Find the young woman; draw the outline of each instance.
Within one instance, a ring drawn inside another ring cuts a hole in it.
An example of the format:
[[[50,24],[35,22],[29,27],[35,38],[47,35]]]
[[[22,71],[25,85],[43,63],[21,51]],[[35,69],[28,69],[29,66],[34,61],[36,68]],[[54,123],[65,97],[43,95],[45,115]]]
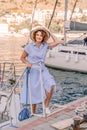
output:
[[[48,48],[51,48],[57,46],[57,45],[62,43],[62,41],[58,42],[53,35],[51,35],[49,31],[45,28],[41,26],[39,27],[37,27],[33,29],[30,33],[30,37],[32,41],[32,42],[26,45],[22,54],[21,58],[22,62],[26,64],[29,69],[30,67],[30,87],[32,102],[32,112],[35,113],[36,108],[36,104],[40,103],[41,102],[42,102],[41,88],[40,77],[40,72],[38,68],[34,68],[34,66],[38,66],[41,67],[42,79],[43,89],[45,108],[45,113],[48,114],[50,113],[49,106],[50,101],[53,93],[54,88],[56,85],[54,78],[49,72],[47,68],[44,63],[45,61],[45,59]],[[53,43],[48,44],[47,42],[50,37],[51,36],[53,40]],[[28,101],[30,104],[30,99]],[[23,91],[22,92],[23,94]]]

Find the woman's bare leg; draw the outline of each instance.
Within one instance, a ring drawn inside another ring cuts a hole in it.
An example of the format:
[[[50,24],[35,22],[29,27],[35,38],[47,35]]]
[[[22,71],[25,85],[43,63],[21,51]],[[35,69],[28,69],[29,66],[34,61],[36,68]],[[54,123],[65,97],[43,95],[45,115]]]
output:
[[[36,104],[32,104],[32,113],[34,114],[36,110]]]
[[[46,97],[47,97],[45,101],[45,107],[48,108],[49,106],[50,101],[53,93],[54,87],[52,85],[50,92],[46,92]]]

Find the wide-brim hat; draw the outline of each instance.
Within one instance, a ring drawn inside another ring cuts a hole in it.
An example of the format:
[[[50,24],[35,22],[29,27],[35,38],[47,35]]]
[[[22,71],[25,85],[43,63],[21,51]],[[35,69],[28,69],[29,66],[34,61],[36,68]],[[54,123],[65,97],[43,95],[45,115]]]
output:
[[[30,36],[31,40],[35,41],[35,37],[34,39],[35,34],[37,31],[41,31],[41,30],[45,32],[46,36],[45,37],[45,41],[49,41],[48,40],[50,37],[50,32],[45,28],[41,26],[36,26],[38,27],[34,27],[30,32]]]

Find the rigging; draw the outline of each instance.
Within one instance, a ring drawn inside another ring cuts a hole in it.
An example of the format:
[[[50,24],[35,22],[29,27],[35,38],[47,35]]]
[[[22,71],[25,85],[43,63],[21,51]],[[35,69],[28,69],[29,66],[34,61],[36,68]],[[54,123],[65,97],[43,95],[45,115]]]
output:
[[[48,30],[50,26],[54,15],[55,11],[58,1],[59,0],[56,0],[55,3],[52,15],[51,16],[50,23],[49,21]]]
[[[78,0],[75,0],[75,2],[73,8],[70,19],[71,21],[72,17],[72,16],[74,12],[76,5]]]
[[[39,0],[36,0],[35,3],[33,11],[32,16],[31,28],[32,29],[34,17],[37,4],[37,1]]]
[[[38,0],[35,0],[35,5],[34,5],[33,13],[32,13],[32,20],[31,20],[31,30],[33,26],[33,20],[34,20],[35,10],[36,10],[37,2]],[[29,43],[29,36],[28,37],[27,43]],[[29,34],[30,35],[30,34]]]

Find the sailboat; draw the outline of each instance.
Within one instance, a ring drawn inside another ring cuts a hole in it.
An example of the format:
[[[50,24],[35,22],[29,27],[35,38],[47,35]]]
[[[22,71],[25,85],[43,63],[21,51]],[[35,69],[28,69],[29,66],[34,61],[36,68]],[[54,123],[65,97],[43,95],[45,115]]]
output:
[[[59,45],[55,48],[52,49],[48,51],[45,63],[48,67],[51,67],[59,69],[70,70],[74,71],[85,72],[86,74],[87,70],[87,35],[86,37],[87,32],[87,23],[83,23],[72,21],[67,21],[67,6],[68,0],[65,0],[65,8],[64,25],[64,45]],[[83,40],[72,40],[67,42],[66,40],[68,32],[69,33],[77,34],[78,33],[85,36],[85,38],[81,39]]]

